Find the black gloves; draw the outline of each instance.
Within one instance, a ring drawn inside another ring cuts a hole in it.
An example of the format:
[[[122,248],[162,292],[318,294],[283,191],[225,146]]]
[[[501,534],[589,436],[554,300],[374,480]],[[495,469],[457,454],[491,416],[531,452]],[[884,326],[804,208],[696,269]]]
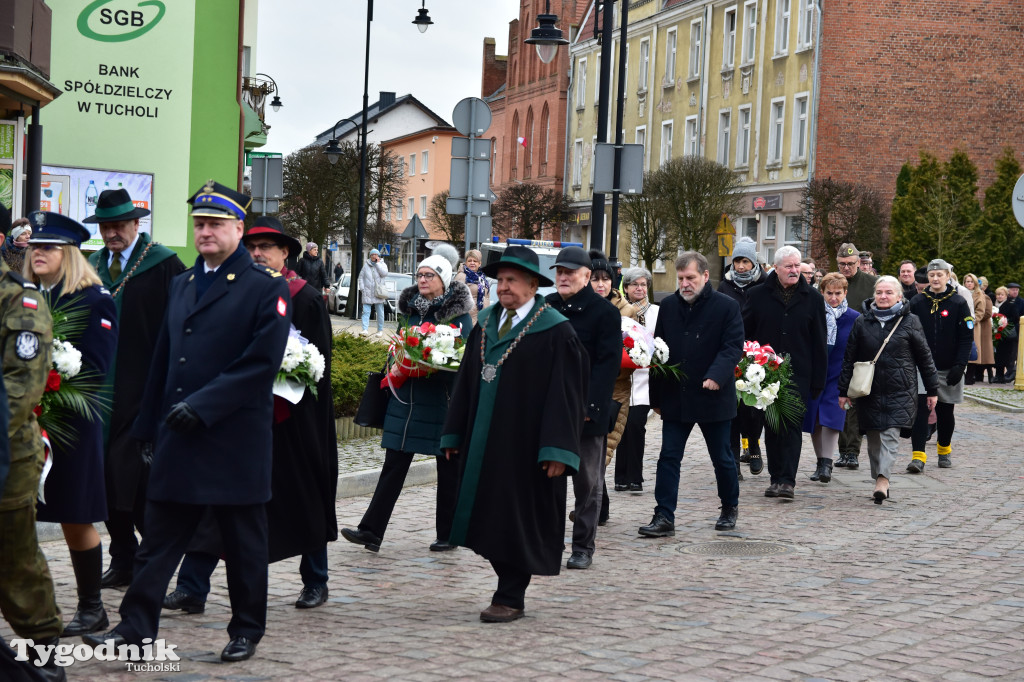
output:
[[[960,382],[963,377],[965,369],[965,365],[953,365],[948,371],[946,383],[950,386],[955,386]]]
[[[140,458],[145,466],[147,467],[151,466],[153,457],[154,447],[153,443],[149,441],[139,441],[139,452]]]
[[[165,420],[166,425],[173,430],[182,433],[188,433],[202,426],[203,423],[199,416],[187,402],[182,401],[172,406]]]

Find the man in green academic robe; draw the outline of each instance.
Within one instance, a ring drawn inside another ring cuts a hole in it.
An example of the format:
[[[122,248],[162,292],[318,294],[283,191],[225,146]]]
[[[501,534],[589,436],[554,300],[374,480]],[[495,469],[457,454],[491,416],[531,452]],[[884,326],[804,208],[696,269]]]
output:
[[[442,433],[441,446],[447,457],[459,457],[462,475],[450,544],[468,547],[490,561],[499,579],[491,604],[479,616],[485,622],[508,622],[523,617],[525,592],[532,575],[558,575],[562,563],[566,506],[566,475],[579,468],[579,441],[585,416],[589,359],[568,319],[551,309],[536,292],[539,285],[552,283],[540,273],[537,255],[525,246],[508,246],[500,260],[482,269],[487,276],[496,278],[499,304],[482,310],[478,322],[469,337]]]

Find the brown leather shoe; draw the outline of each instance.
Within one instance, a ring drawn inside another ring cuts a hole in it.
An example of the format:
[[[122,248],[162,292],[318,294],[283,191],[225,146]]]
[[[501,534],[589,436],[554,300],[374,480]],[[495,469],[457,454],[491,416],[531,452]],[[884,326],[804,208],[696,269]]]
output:
[[[524,609],[516,609],[505,605],[497,604],[492,604],[480,613],[480,620],[489,623],[500,623],[511,622],[524,616]]]

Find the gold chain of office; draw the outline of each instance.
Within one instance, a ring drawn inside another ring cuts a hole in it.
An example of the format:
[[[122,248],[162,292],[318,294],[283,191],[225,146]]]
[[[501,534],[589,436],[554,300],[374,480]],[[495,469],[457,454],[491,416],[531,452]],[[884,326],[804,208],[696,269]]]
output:
[[[152,241],[147,244],[145,248],[130,270],[124,275],[120,284],[111,294],[112,298],[116,298],[120,293],[134,272],[143,261],[150,248],[157,242]]]
[[[481,372],[482,379],[490,384],[496,377],[498,370],[526,333],[546,308],[547,304],[543,303],[532,316],[528,322],[509,346],[496,364],[487,364],[485,358],[486,333],[481,329],[481,336],[480,355],[483,366]],[[506,314],[514,314],[510,312]]]

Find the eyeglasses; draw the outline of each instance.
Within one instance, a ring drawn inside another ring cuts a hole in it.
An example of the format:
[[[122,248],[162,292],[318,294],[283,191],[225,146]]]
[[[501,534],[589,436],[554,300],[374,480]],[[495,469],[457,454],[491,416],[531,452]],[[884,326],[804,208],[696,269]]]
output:
[[[644,281],[635,281],[626,286],[630,287],[634,287],[646,289],[648,288],[648,284]]]
[[[858,264],[858,261],[847,262],[837,261],[838,267],[842,269],[856,268]]]
[[[430,272],[425,273],[417,273],[416,276],[417,279],[423,279],[429,281],[433,279],[437,276],[436,273]]]

